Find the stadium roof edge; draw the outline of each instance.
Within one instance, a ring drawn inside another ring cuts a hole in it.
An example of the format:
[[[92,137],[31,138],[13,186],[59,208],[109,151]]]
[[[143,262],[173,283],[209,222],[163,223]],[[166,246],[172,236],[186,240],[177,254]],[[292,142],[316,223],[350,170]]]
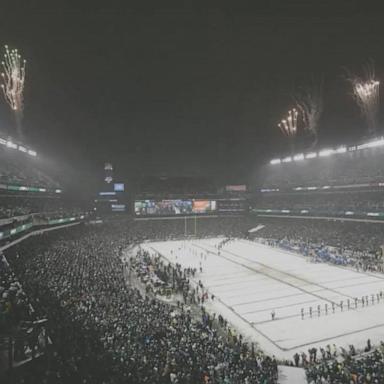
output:
[[[369,148],[381,147],[384,146],[384,138],[383,136],[361,144],[348,146],[344,145],[339,146],[335,148],[324,148],[317,151],[313,151],[305,153],[298,153],[282,158],[275,158],[269,161],[269,164],[274,165],[284,163],[296,162],[320,157],[327,157],[338,154],[342,154],[361,150]]]

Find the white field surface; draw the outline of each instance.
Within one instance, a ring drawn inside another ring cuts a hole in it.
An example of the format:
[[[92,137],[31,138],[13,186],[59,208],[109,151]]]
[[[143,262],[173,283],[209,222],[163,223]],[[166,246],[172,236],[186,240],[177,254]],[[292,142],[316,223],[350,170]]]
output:
[[[216,297],[214,301],[209,300],[205,305],[210,313],[221,313],[237,331],[249,341],[256,341],[264,351],[280,358],[291,358],[295,352],[306,351],[312,346],[323,347],[330,343],[348,348],[349,343],[363,349],[369,337],[374,345],[384,338],[384,298],[377,303],[376,294],[384,289],[384,275],[360,272],[327,264],[311,263],[301,256],[246,240],[234,240],[225,245],[218,255],[217,245],[222,238],[197,240],[156,242],[145,243],[140,245],[152,253],[160,253],[168,262],[181,264],[183,268],[189,267],[198,268],[202,264],[203,272],[197,274],[192,283],[201,280],[205,288]],[[369,295],[369,305],[364,307],[359,304],[357,309],[354,308],[354,298]],[[270,320],[272,309],[276,314],[275,321]],[[305,319],[301,319],[301,308],[305,308]],[[309,307],[313,307],[313,318],[308,315]],[[322,312],[318,317],[317,307],[320,303]],[[371,294],[375,294],[375,303],[371,304]],[[351,310],[347,308],[347,299],[351,301]],[[336,310],[332,314],[332,302],[335,302]],[[339,306],[341,299],[344,303],[344,311]],[[325,303],[328,303],[328,315],[325,314]]]

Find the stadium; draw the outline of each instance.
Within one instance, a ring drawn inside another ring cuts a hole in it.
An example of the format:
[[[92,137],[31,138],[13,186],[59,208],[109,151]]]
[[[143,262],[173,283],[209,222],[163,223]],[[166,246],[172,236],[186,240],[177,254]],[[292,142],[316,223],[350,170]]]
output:
[[[2,45],[0,121],[0,382],[6,384],[349,384],[384,383],[384,140],[379,89],[382,76],[377,39],[369,40],[369,27],[380,17],[337,6],[330,17],[326,6],[276,6],[204,10],[99,6],[96,2],[84,8],[69,5],[16,12],[23,25],[19,33],[11,28],[13,9],[0,37],[10,39]],[[311,55],[301,55],[306,44],[313,48]],[[275,61],[283,52],[285,66]],[[301,42],[286,48],[291,38]],[[41,39],[49,32],[53,42]],[[352,64],[339,70],[346,59]],[[364,32],[355,27],[357,17]],[[318,76],[309,75],[310,66]]]

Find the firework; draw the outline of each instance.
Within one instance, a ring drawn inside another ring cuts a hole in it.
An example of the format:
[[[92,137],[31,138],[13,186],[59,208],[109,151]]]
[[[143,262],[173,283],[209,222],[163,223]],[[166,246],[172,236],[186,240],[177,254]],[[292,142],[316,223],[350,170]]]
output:
[[[369,133],[373,135],[376,133],[379,108],[379,92],[380,82],[375,79],[375,72],[373,63],[367,64],[364,69],[364,77],[359,77],[351,74],[348,79],[352,85],[354,97],[367,123],[368,127]]]
[[[318,132],[319,122],[323,109],[323,99],[322,94],[323,86],[323,82],[322,80],[318,82],[313,81],[311,85],[307,87],[304,87],[297,91],[295,95],[294,94],[294,99],[300,112],[301,117],[303,122],[303,127],[306,131],[312,135],[314,139],[312,144],[312,148],[316,146],[318,141]]]
[[[281,120],[281,121],[278,125],[278,126],[284,135],[290,138],[294,138],[296,136],[297,132],[297,122],[298,112],[294,107],[293,109],[288,111],[288,114],[286,118]]]
[[[23,100],[23,96],[25,76],[25,69],[26,61],[23,60],[17,49],[10,50],[8,46],[5,46],[4,60],[2,62],[3,72],[1,73],[2,81],[1,87],[3,91],[6,102],[8,103],[15,115],[18,133],[21,135],[21,124],[24,106]]]
[[[290,149],[293,154],[294,150],[294,143],[297,132],[297,125],[298,111],[294,108],[290,110],[289,109],[287,117],[281,120],[278,124],[278,126],[284,135],[289,139],[290,145]]]

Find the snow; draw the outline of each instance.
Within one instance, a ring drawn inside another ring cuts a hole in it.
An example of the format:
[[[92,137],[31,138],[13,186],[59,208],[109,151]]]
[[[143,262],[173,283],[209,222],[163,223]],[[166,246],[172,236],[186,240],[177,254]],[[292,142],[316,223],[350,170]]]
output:
[[[304,369],[302,368],[291,367],[285,366],[278,366],[278,383],[281,384],[306,384],[307,382]]]
[[[197,268],[198,272],[195,281],[201,280],[210,293],[214,294],[216,299],[205,304],[209,312],[221,313],[246,339],[258,342],[261,348],[270,354],[282,359],[291,359],[294,353],[308,350],[312,346],[318,347],[333,344],[347,348],[352,343],[358,348],[364,348],[369,337],[374,345],[384,338],[384,298],[377,303],[376,294],[384,289],[384,276],[379,274],[366,273],[327,264],[313,263],[298,255],[257,243],[240,239],[230,241],[218,252],[217,246],[223,238],[143,243],[142,247],[153,253],[159,253],[171,263],[180,263],[183,268],[190,267]],[[369,295],[369,305],[364,307],[360,304],[355,308],[354,298]],[[272,310],[276,312],[276,318],[272,322],[271,315]],[[309,315],[309,306],[314,311],[311,319]],[[321,313],[318,317],[317,305],[321,305]],[[301,308],[306,312],[303,320],[301,317]],[[350,302],[350,309],[346,308],[348,298]],[[328,314],[324,313],[326,303],[328,307]],[[204,272],[199,273],[200,262]],[[332,313],[332,302],[335,306],[335,313]],[[374,293],[374,305],[370,300]],[[339,306],[343,300],[343,312]]]

